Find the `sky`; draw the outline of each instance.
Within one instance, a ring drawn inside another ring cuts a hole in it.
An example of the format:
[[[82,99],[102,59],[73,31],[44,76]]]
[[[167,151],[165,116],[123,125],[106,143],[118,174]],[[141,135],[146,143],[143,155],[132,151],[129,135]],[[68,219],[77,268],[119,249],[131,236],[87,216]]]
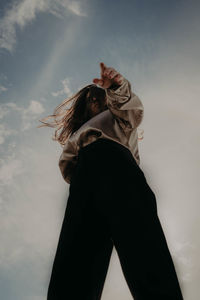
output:
[[[139,129],[144,130],[143,139],[139,141],[140,166],[157,198],[158,213],[177,272],[184,300],[199,300],[200,265],[199,256],[200,245],[199,230],[200,190],[199,186],[200,168],[200,126],[199,122],[200,100],[200,22],[199,18],[200,8],[200,1],[172,0],[123,0],[113,1],[83,0],[79,1],[67,0],[3,0],[0,4],[0,244],[0,282],[1,300],[45,300],[53,261],[69,192],[69,186],[63,179],[58,166],[58,160],[62,150],[58,142],[53,141],[54,129],[48,127],[36,128],[41,124],[38,120],[53,113],[56,106],[100,75],[99,63],[103,62],[109,67],[113,67],[130,81],[133,90],[140,98],[144,106],[144,118]],[[123,275],[115,248],[114,247],[101,300],[132,300],[131,295]]]

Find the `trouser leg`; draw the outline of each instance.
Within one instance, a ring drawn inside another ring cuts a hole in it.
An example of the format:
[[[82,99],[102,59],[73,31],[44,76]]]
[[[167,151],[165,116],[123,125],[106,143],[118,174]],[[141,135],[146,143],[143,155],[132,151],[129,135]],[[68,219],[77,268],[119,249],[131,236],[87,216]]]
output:
[[[106,207],[107,217],[110,222],[112,239],[120,260],[121,267],[131,293],[135,300],[181,300],[183,299],[175,269],[167,243],[157,212],[157,208],[155,195],[151,189],[142,173],[138,172],[135,175],[120,177],[119,174],[125,174],[120,171],[117,176],[113,175],[113,184],[109,183],[107,187],[107,192],[110,189],[102,205],[109,203]]]
[[[70,192],[64,217],[61,231],[52,270],[48,291],[47,300],[61,300],[65,299],[78,300],[99,300],[101,296],[113,247],[113,243],[110,237],[110,232],[104,219],[94,210],[92,205],[93,201],[91,194],[87,191],[91,191],[91,186],[87,186],[82,173],[81,164],[76,176],[74,176],[73,184],[70,187]],[[86,172],[83,173],[87,176]]]
[[[93,190],[95,202],[94,203],[95,209],[106,219],[109,224],[111,236],[118,255],[123,272],[129,288],[134,300],[184,300],[181,291],[175,268],[167,243],[157,212],[157,206],[155,194],[149,186],[142,171],[134,160],[130,152],[123,147],[114,143],[99,140],[85,149],[84,156],[84,161],[89,162],[93,161],[89,170],[91,184],[94,186]]]

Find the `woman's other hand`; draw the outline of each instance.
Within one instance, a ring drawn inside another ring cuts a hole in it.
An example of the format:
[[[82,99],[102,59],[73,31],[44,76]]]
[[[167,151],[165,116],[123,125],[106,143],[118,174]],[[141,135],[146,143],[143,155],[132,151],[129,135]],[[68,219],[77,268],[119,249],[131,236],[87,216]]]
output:
[[[100,64],[101,73],[101,77],[100,79],[96,78],[93,79],[93,83],[97,84],[101,87],[105,89],[105,88],[109,88],[112,85],[121,85],[123,81],[123,76],[113,68],[111,67],[106,67],[106,66],[102,61]]]

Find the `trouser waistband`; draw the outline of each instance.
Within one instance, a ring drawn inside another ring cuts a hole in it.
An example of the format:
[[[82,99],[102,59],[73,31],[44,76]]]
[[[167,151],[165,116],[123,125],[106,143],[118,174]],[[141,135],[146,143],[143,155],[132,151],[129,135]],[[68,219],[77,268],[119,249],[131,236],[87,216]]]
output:
[[[120,149],[120,153],[123,153],[127,155],[137,163],[131,152],[128,148],[121,144],[116,141],[111,140],[109,139],[103,138],[99,138],[93,142],[83,147],[79,150],[79,153],[90,151],[95,151],[93,150],[97,148],[100,149],[106,149],[107,153],[108,154],[109,154],[109,150],[114,154],[112,151],[115,150],[119,151]]]

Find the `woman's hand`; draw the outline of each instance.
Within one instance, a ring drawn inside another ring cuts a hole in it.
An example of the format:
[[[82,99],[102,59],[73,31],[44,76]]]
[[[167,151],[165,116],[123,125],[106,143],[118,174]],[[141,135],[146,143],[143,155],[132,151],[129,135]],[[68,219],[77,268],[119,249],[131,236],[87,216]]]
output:
[[[101,87],[105,89],[105,88],[109,88],[111,85],[115,84],[120,86],[122,84],[123,80],[123,76],[113,68],[109,67],[105,67],[107,66],[102,62],[100,63],[101,73],[101,77],[100,79],[96,78],[93,79],[93,83],[97,84]]]

